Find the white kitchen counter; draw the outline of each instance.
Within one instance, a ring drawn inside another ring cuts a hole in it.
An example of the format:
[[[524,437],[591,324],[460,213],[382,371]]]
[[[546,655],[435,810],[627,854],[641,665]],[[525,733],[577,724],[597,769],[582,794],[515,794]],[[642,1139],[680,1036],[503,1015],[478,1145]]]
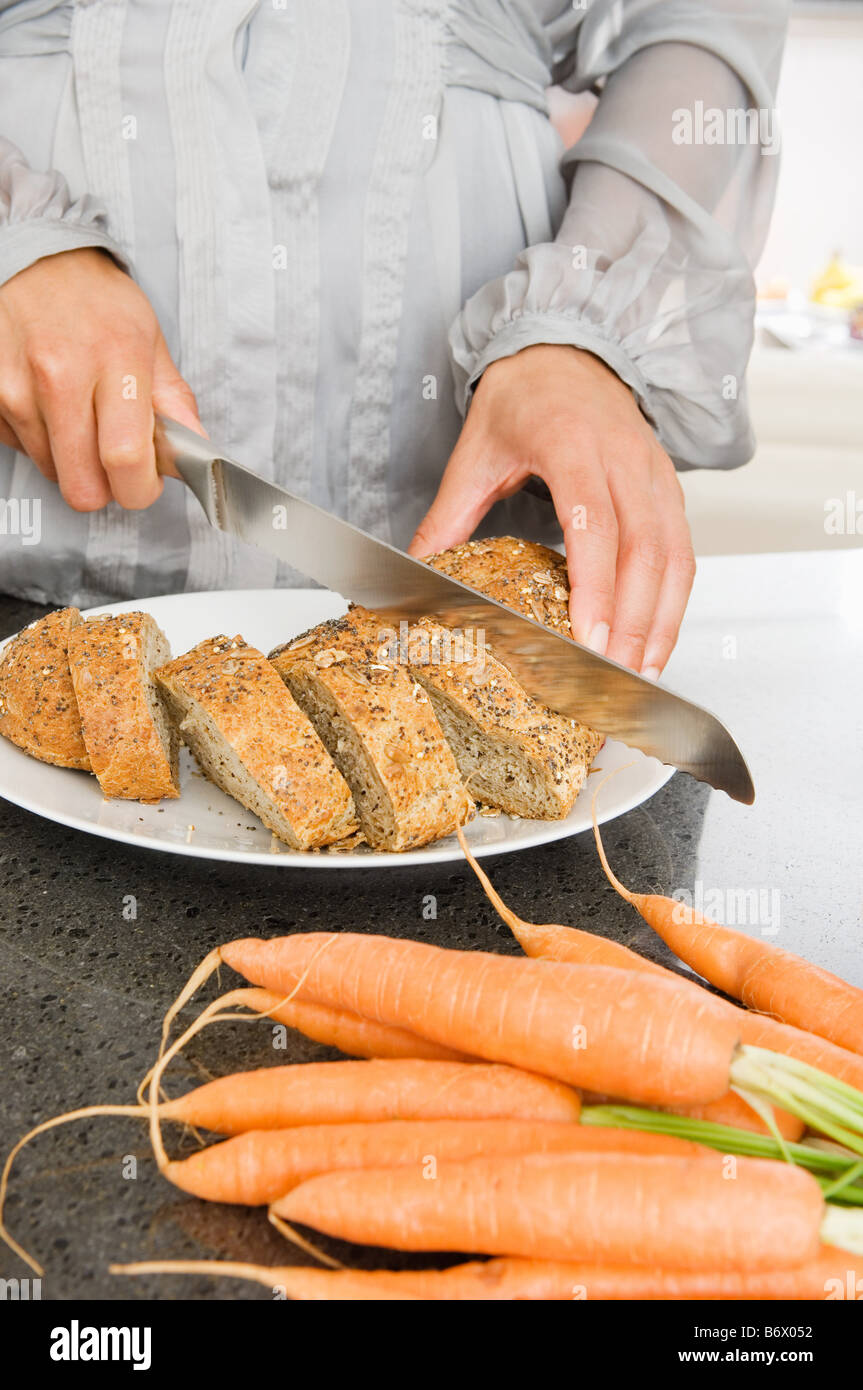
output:
[[[744,807],[715,792],[708,799],[695,860],[695,873],[706,891],[719,889],[731,904],[736,890],[759,890],[768,908],[763,921],[743,924],[863,985],[863,613],[863,552],[714,556],[702,559],[681,638],[663,682],[714,711],[729,727],[748,760],[757,792],[753,807]],[[778,892],[779,931],[773,936],[770,904]]]

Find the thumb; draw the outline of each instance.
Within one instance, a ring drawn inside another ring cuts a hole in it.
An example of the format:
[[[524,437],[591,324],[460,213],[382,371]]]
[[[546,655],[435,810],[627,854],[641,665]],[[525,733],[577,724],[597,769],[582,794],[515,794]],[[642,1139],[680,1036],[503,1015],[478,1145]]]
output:
[[[435,499],[420,523],[408,548],[408,553],[417,558],[423,558],[457,545],[470,538],[479,523],[500,495],[488,481],[480,476],[471,449],[457,445],[446,467]]]
[[[193,391],[177,370],[161,332],[155,346],[153,369],[152,401],[154,410],[175,420],[202,436],[207,437],[199,418],[196,400]]]

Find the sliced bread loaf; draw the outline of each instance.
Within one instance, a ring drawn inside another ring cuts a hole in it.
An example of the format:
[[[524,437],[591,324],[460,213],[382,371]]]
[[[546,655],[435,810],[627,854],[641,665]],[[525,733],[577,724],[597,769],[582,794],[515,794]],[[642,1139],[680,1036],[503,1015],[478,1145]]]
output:
[[[410,850],[447,835],[473,814],[473,805],[428,697],[388,645],[388,630],[382,619],[357,606],[345,617],[327,622],[271,652],[271,662],[313,724],[350,785],[364,835],[373,848],[392,851]]]
[[[152,671],[170,657],[169,642],[153,618],[144,612],[132,612],[120,615],[91,618],[71,629],[68,644],[69,665],[89,760],[106,797],[154,802],[179,796],[178,739],[158,693]]]
[[[183,739],[210,780],[258,816],[277,837],[295,849],[304,850],[338,841],[356,831],[357,823],[351,793],[315,731],[265,657],[241,637],[216,636],[163,666],[157,673],[158,683]]]
[[[89,771],[91,766],[81,729],[81,722],[69,667],[68,644],[70,633],[82,623],[80,612],[74,608],[65,608],[51,613],[31,624],[8,643],[0,656],[0,733],[32,756],[50,764]]]

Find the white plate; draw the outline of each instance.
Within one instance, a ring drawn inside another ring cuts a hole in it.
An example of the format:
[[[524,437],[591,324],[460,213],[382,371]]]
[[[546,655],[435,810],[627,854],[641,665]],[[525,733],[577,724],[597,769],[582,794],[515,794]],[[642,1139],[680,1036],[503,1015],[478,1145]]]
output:
[[[349,853],[295,852],[276,839],[256,817],[204,779],[187,750],[181,750],[181,798],[154,806],[103,798],[95,778],[86,773],[54,767],[33,759],[0,737],[0,795],[18,805],[58,823],[116,841],[186,855],[240,863],[321,868],[375,867],[451,861],[463,858],[454,835],[422,849],[399,854],[373,852],[365,846]],[[318,623],[346,611],[343,600],[329,591],[292,589],[179,594],[114,604],[88,611],[86,616],[140,609],[150,613],[164,630],[176,655],[215,633],[242,634],[247,641],[265,651]],[[589,796],[584,790],[566,820],[550,822],[518,819],[507,816],[477,817],[466,830],[469,841],[477,856],[513,851],[570,836],[590,828]],[[593,766],[608,771],[632,761],[633,765],[613,780],[603,794],[600,820],[607,821],[642,803],[668,781],[674,770],[615,741],[606,742]]]

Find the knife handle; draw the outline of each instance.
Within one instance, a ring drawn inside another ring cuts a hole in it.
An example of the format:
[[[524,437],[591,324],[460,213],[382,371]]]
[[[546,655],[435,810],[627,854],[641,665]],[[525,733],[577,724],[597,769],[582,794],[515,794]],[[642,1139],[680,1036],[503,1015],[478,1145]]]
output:
[[[169,418],[156,414],[154,428],[154,445],[159,475],[178,478],[195,494],[211,525],[224,530],[223,500],[221,481],[222,458],[214,452],[214,447],[208,438]]]
[[[157,412],[154,417],[154,443],[157,473],[161,476],[176,478],[187,482],[177,465],[178,459],[208,464],[212,459],[212,451],[205,433],[200,434],[172,419]]]

